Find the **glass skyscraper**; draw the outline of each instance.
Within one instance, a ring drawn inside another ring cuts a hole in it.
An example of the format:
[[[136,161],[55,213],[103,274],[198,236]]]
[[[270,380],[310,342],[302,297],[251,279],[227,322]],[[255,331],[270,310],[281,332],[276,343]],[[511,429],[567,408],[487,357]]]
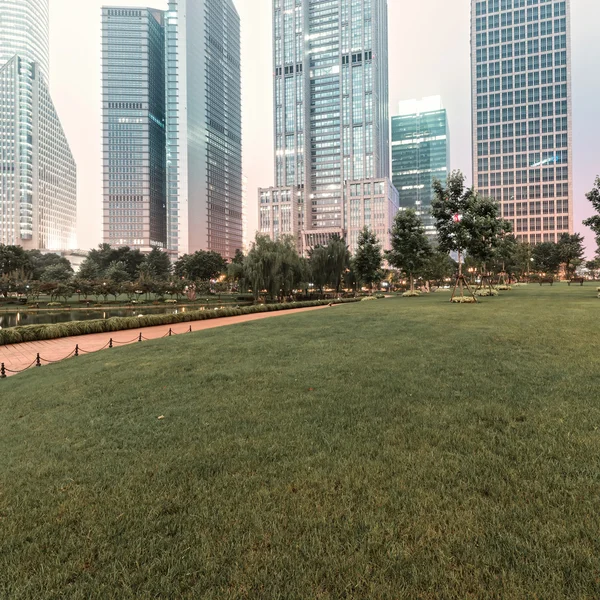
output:
[[[171,0],[166,17],[167,61],[167,205],[168,213],[167,232],[169,249],[180,255],[202,249],[216,251],[226,258],[232,258],[237,249],[243,249],[242,184],[242,171],[240,19],[232,0]]]
[[[0,5],[0,243],[20,245],[28,249],[66,250],[76,247],[76,166],[48,89],[49,59],[49,0],[1,0]]]
[[[127,245],[148,252],[154,247],[167,248],[165,97],[165,43],[164,12],[150,9],[113,8],[102,9],[103,129],[104,182],[104,242],[117,246]]]
[[[473,163],[474,183],[481,193],[493,197],[501,204],[502,216],[512,222],[517,239],[530,242],[555,241],[562,232],[573,232],[572,126],[570,52],[570,0],[472,0],[472,16],[471,55],[472,61]]]
[[[387,0],[273,0],[275,188],[259,189],[260,230],[274,236],[285,234],[295,235],[303,252],[316,244],[326,244],[333,233],[350,238],[348,193],[350,182],[370,182],[389,177],[388,63],[387,54]],[[379,230],[386,236],[388,224],[370,222],[368,210],[361,223]],[[393,202],[395,198],[386,198],[386,202]]]
[[[422,220],[428,235],[432,237],[436,236],[436,228],[430,212],[433,195],[433,182],[435,178],[445,183],[450,167],[450,141],[447,114],[438,95],[418,101],[412,100],[400,103],[398,116],[392,116],[392,180],[399,193],[399,205],[401,210],[412,208],[416,210]]]

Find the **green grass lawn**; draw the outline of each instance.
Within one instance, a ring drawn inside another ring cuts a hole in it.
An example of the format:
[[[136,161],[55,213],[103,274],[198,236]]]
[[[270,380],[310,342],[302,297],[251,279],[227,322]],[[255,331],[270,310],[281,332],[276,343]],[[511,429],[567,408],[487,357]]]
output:
[[[39,369],[0,383],[0,599],[178,598],[335,599],[341,598],[432,599],[596,599],[600,597],[600,303],[594,287],[561,286],[520,288],[474,305],[449,305],[447,291],[420,298],[378,300],[256,322],[112,350]]]

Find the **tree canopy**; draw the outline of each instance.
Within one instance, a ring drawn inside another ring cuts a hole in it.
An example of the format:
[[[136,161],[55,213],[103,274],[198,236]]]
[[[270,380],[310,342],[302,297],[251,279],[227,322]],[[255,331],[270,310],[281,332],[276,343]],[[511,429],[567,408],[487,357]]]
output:
[[[372,289],[373,285],[381,279],[381,269],[383,260],[382,247],[378,240],[377,236],[368,227],[364,227],[359,234],[356,252],[353,261],[353,268],[359,281]]]

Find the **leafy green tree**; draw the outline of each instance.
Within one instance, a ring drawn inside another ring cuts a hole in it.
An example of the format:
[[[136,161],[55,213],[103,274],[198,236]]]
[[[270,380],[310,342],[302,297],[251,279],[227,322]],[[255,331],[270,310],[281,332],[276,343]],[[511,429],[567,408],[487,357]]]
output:
[[[139,269],[145,258],[139,249],[132,249],[127,246],[117,248],[113,248],[108,244],[104,243],[99,245],[97,249],[90,250],[87,259],[95,263],[98,269],[99,277],[104,278],[108,269],[112,263],[119,262],[123,263],[125,269],[128,273],[129,280],[133,280],[138,276]]]
[[[115,261],[109,265],[105,272],[105,279],[112,284],[120,285],[130,281],[130,275],[124,263],[120,261]]]
[[[517,241],[514,253],[515,273],[520,279],[528,276],[533,265],[533,246],[526,242]]]
[[[226,271],[227,263],[218,252],[201,250],[189,255],[184,255],[175,264],[174,271],[177,276],[195,281],[207,281],[218,277]]]
[[[381,269],[383,260],[381,243],[380,245],[376,235],[368,227],[364,227],[359,234],[356,252],[354,258],[354,269],[358,278],[363,284],[368,286],[372,292],[374,284],[381,279]]]
[[[66,265],[61,263],[57,263],[46,268],[42,274],[41,281],[46,282],[55,282],[67,284],[73,276],[73,270],[70,264]]]
[[[82,280],[91,281],[96,280],[100,278],[102,274],[98,265],[98,264],[88,257],[82,262],[76,276]]]
[[[244,273],[243,277],[252,291],[256,302],[262,291],[266,291],[268,297],[272,299],[282,296],[289,295],[296,285],[302,282],[303,274],[303,263],[296,250],[294,240],[289,236],[285,236],[275,241],[264,235],[257,235],[252,247],[244,261]]]
[[[532,247],[533,268],[539,273],[554,275],[556,275],[561,265],[561,258],[557,244],[553,242],[543,242]]]
[[[473,229],[472,207],[476,194],[471,188],[465,188],[465,176],[459,171],[455,171],[447,179],[446,187],[438,180],[434,180],[433,187],[435,196],[432,204],[431,211],[436,223],[439,250],[449,253],[457,252],[459,257],[458,274],[462,278],[462,263],[465,253],[471,245]]]
[[[409,209],[397,213],[395,217],[391,232],[391,250],[386,253],[386,257],[390,265],[402,272],[410,280],[410,290],[414,292],[414,278],[423,274],[424,269],[428,259],[432,253],[431,245],[425,233],[425,229],[421,220],[414,209]]]
[[[154,279],[164,281],[168,280],[172,269],[171,262],[168,254],[164,251],[156,247],[153,247],[150,253],[146,255],[144,261],[140,267],[146,267],[148,274]]]
[[[592,279],[596,279],[598,278],[598,274],[600,270],[600,259],[596,259],[592,260],[585,263],[585,266],[588,270]]]
[[[585,249],[583,245],[584,241],[583,237],[577,233],[574,234],[564,233],[560,237],[557,246],[557,251],[561,262],[564,266],[566,275],[569,279],[574,276],[577,265],[580,265],[585,253]]]
[[[348,267],[350,260],[350,253],[346,241],[337,234],[333,234],[327,245],[327,250],[329,266],[328,268],[329,274],[329,282],[335,289],[338,294],[342,284],[344,273]]]
[[[451,277],[455,273],[457,265],[455,261],[445,252],[435,249],[434,249],[428,257],[423,266],[422,273],[423,277],[430,282],[434,282],[439,285],[443,284],[445,279]]]
[[[330,280],[330,263],[328,255],[328,250],[326,246],[317,245],[309,250],[309,263],[312,282],[322,295],[324,288]]]
[[[18,246],[4,245],[0,245],[0,275],[10,275],[19,271],[23,271],[27,273],[32,273],[33,267],[31,260],[29,256],[22,247]]]
[[[30,250],[25,252],[29,258],[31,266],[31,271],[29,274],[32,280],[40,280],[43,273],[47,268],[58,264],[63,265],[66,267],[71,267],[70,262],[66,258],[54,253],[48,253],[44,254],[38,250]]]
[[[515,236],[511,233],[500,236],[496,247],[494,257],[494,269],[496,273],[506,273],[511,277],[517,272],[517,252],[518,242]]]
[[[591,229],[594,233],[596,237],[597,251],[598,256],[600,256],[600,176],[595,179],[594,186],[591,191],[586,194],[586,198],[589,200],[597,214],[583,221],[583,224]]]

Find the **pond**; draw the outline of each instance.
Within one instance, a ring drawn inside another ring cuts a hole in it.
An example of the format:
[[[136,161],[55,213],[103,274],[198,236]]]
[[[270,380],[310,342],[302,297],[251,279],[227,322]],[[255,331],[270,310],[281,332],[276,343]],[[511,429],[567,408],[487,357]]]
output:
[[[8,328],[17,326],[61,323],[73,321],[81,321],[99,319],[107,319],[113,317],[130,317],[139,315],[164,314],[174,314],[194,310],[199,310],[200,307],[168,307],[164,306],[148,308],[134,307],[130,308],[90,309],[55,311],[29,311],[25,309],[17,312],[7,313],[0,313],[0,328]]]

